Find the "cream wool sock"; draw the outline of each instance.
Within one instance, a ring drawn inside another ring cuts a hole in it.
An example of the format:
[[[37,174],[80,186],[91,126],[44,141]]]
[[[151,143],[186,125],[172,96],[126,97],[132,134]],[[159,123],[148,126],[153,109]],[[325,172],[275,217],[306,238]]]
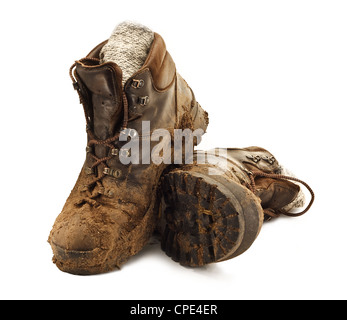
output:
[[[154,37],[154,32],[148,28],[140,24],[126,21],[120,24],[115,28],[106,45],[102,49],[100,53],[100,63],[110,62],[114,62],[122,69],[123,75],[123,80],[122,82],[123,86],[128,79],[137,71],[142,67],[146,59],[152,44]]]

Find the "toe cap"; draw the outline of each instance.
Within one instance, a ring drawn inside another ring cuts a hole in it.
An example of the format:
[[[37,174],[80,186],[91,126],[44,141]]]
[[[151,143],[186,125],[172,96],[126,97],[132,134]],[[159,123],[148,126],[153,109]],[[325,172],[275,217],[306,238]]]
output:
[[[92,229],[83,221],[77,216],[69,218],[69,221],[56,222],[51,232],[49,240],[50,243],[60,247],[61,248],[66,250],[79,251],[90,251],[100,246],[100,237],[97,231]]]

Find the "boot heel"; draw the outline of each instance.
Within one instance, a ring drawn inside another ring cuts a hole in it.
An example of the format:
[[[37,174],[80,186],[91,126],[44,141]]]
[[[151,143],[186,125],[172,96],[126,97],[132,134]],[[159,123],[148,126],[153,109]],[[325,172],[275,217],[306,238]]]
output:
[[[185,266],[197,267],[230,259],[246,251],[251,245],[259,233],[263,219],[263,213],[258,200],[244,187],[234,182],[221,179],[219,181],[210,176],[201,173],[178,170],[168,173],[163,177],[161,190],[162,194],[160,218],[160,229],[162,237],[161,242],[162,250],[175,261]]]

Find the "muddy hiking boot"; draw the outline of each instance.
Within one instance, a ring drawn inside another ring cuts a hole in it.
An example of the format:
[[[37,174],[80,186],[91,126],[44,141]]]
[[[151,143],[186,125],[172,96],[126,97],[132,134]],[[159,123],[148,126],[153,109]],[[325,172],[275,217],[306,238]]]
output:
[[[266,150],[258,147],[252,147],[243,149],[223,149],[225,154],[219,154],[217,149],[206,152],[201,151],[194,153],[194,164],[181,166],[163,174],[161,181],[161,194],[160,217],[158,230],[161,236],[161,245],[166,254],[181,265],[196,267],[233,258],[245,252],[252,244],[261,230],[263,222],[282,215],[293,216],[299,216],[307,212],[313,203],[314,197],[312,189],[304,182],[294,177],[287,176],[286,170],[280,165],[273,155]],[[304,195],[298,183],[302,184],[310,191],[312,198],[306,209],[298,213],[290,213],[294,209],[304,206]]]
[[[159,161],[172,156],[173,149],[170,144],[173,139],[172,135],[175,129],[199,130],[204,133],[208,124],[208,116],[195,99],[192,90],[176,71],[175,64],[167,50],[164,41],[160,35],[143,26],[131,23],[123,23],[117,26],[109,40],[102,43],[92,50],[87,57],[75,62],[70,71],[70,75],[83,107],[87,125],[87,136],[86,159],[77,181],[50,233],[49,240],[54,255],[53,260],[60,270],[75,274],[94,274],[106,272],[117,268],[142,249],[150,238],[156,225],[158,209],[156,205],[157,187],[163,170],[168,166],[168,162]],[[164,154],[165,146],[169,146],[170,154]]]

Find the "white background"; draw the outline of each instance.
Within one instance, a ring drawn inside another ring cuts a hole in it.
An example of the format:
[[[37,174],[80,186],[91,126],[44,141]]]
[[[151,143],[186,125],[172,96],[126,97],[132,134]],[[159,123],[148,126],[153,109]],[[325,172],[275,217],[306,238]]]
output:
[[[346,159],[347,58],[347,1],[296,0],[284,1],[136,1],[56,1],[33,1],[3,2],[0,14],[1,45],[0,102],[1,107],[0,278],[0,299],[346,299],[346,234],[347,230]],[[83,112],[68,76],[68,70],[73,61],[83,57],[96,45],[108,38],[114,27],[123,20],[133,20],[146,25],[163,36],[179,72],[192,87],[198,100],[210,114],[210,125],[200,148],[261,146],[268,149],[300,178],[308,182],[316,193],[316,202],[307,214],[299,218],[282,218],[265,225],[256,241],[248,251],[235,259],[199,269],[183,268],[169,259],[157,245],[149,246],[123,266],[122,270],[102,275],[85,277],[71,275],[59,271],[51,261],[52,254],[47,239],[51,228],[74,184],[84,160],[86,138]]]

